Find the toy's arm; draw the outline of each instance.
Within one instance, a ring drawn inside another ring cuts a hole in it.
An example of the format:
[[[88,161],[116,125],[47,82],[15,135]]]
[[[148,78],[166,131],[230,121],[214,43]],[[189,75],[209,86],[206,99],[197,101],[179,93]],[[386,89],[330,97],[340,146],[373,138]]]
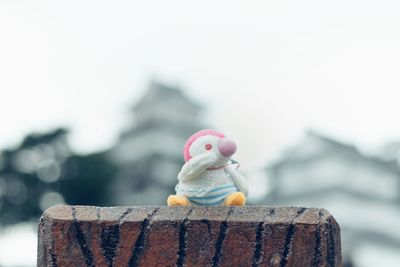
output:
[[[225,167],[225,169],[230,175],[231,176],[234,183],[241,193],[242,192],[246,197],[248,194],[248,188],[246,178],[238,171],[233,167],[233,166],[229,165]]]
[[[178,180],[183,182],[186,181],[194,179],[200,175],[202,173],[209,167],[213,165],[213,163],[217,160],[217,156],[215,154],[211,153],[205,153],[203,154],[195,157],[185,163],[182,168],[178,175]]]

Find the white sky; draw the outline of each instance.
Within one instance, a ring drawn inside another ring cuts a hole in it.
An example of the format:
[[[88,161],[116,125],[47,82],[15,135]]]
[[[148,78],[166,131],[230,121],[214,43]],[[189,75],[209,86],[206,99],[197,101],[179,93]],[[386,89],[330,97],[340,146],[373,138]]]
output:
[[[24,135],[32,131],[43,131],[62,125],[72,127],[71,142],[76,151],[85,152],[93,151],[111,146],[120,131],[129,121],[127,110],[141,95],[149,78],[155,77],[184,86],[188,89],[187,94],[210,109],[206,118],[210,124],[227,133],[239,143],[238,159],[242,161],[242,166],[263,164],[301,136],[304,130],[311,127],[332,136],[367,147],[377,145],[392,139],[400,139],[400,127],[398,123],[400,87],[400,1],[316,1],[135,1],[28,1],[2,0],[0,4],[0,138],[0,148],[16,145]]]

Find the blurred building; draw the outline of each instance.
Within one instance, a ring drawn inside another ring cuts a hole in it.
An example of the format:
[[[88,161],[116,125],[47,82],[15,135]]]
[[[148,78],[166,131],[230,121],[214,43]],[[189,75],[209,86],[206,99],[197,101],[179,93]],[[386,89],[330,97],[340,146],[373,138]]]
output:
[[[70,148],[67,141],[67,130],[61,128],[38,134],[30,134],[17,147],[0,151],[0,226],[30,220],[36,220],[46,208],[55,204],[90,205],[108,206],[113,205],[147,205],[164,204],[168,195],[174,192],[178,173],[183,163],[182,151],[184,143],[191,134],[202,128],[199,118],[201,107],[186,97],[180,89],[152,82],[144,95],[132,110],[132,126],[122,133],[116,146],[108,150],[85,155],[75,154]]]
[[[366,263],[367,259],[374,259],[382,263],[390,257],[400,263],[400,234],[400,209],[400,172],[398,162],[394,160],[384,160],[380,158],[363,155],[355,147],[341,143],[309,131],[301,143],[287,150],[281,159],[268,167],[268,175],[271,180],[272,190],[263,203],[270,205],[301,206],[325,208],[331,212],[339,222],[342,232],[342,244],[344,259],[347,266],[384,266],[373,262]]]
[[[192,134],[202,128],[199,118],[201,107],[185,96],[182,90],[153,81],[149,86],[141,100],[135,105],[132,111],[132,127],[121,134],[118,144],[113,148],[109,154],[112,160],[118,167],[118,172],[111,190],[115,204],[121,205],[146,204],[144,205],[164,204],[168,195],[174,192],[174,187],[177,181],[177,175],[183,163],[182,149],[187,138]]]

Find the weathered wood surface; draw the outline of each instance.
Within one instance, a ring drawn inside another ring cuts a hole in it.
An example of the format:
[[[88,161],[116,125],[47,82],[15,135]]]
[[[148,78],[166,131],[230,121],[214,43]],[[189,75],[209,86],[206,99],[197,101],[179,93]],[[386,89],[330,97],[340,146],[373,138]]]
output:
[[[279,208],[252,206],[240,207],[118,207],[105,208],[86,206],[56,206],[47,210],[40,219],[38,249],[38,266],[197,266],[308,266],[342,266],[341,259],[340,231],[337,222],[326,210],[311,208]]]

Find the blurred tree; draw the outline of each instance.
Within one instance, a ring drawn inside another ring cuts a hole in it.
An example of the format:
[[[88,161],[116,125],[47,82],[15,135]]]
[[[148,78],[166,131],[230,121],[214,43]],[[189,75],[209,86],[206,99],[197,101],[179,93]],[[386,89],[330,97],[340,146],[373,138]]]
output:
[[[105,193],[115,172],[115,166],[105,157],[106,152],[87,155],[74,155],[70,149],[66,140],[67,130],[60,128],[48,133],[28,135],[23,141],[20,146],[14,149],[5,150],[0,153],[0,225],[14,223],[38,218],[44,210],[53,205],[58,204],[105,205],[109,202],[109,197]]]
[[[60,192],[64,197],[67,204],[101,205],[109,205],[110,201],[110,196],[106,194],[116,172],[116,168],[108,158],[105,152],[81,156],[76,155],[70,157],[67,161],[65,167],[65,177],[60,182]]]

